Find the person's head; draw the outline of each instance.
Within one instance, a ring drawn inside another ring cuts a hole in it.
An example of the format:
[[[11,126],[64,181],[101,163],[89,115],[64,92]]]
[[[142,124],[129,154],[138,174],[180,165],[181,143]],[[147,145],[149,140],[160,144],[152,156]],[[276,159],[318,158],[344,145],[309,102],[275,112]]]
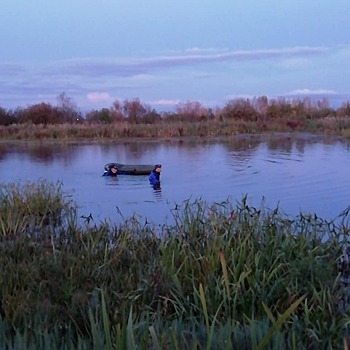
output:
[[[117,174],[117,170],[118,171],[116,166],[112,166],[110,169],[111,173],[113,174]]]
[[[161,164],[156,164],[154,167],[154,171],[158,173],[162,172],[161,171]]]

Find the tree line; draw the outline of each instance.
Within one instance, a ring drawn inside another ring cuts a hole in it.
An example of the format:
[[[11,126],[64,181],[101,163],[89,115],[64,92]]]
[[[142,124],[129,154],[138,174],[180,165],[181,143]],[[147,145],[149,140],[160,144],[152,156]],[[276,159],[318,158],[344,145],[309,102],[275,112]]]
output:
[[[58,96],[56,105],[44,102],[31,105],[25,108],[19,107],[13,111],[0,107],[0,125],[4,126],[29,123],[37,125],[75,123],[100,124],[111,124],[123,121],[132,124],[153,124],[165,122],[193,122],[211,120],[233,120],[249,122],[263,122],[280,119],[299,120],[345,117],[350,117],[350,102],[345,102],[338,108],[331,108],[328,99],[313,100],[308,97],[301,99],[290,100],[285,98],[272,99],[262,96],[251,99],[247,98],[239,98],[230,100],[221,108],[207,108],[197,101],[189,101],[177,104],[173,112],[164,112],[160,113],[138,99],[115,100],[111,107],[93,110],[83,113],[79,111],[74,101],[64,93]]]

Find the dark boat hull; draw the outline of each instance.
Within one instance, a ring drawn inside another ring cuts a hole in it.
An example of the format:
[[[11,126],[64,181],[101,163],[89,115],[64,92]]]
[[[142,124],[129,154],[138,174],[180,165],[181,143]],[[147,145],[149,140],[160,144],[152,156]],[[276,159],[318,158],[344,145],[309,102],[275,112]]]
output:
[[[137,165],[126,164],[116,163],[107,163],[105,166],[105,173],[102,175],[107,175],[109,171],[108,170],[112,167],[116,167],[117,169],[117,175],[149,175],[152,170],[154,169],[154,165],[145,164]]]

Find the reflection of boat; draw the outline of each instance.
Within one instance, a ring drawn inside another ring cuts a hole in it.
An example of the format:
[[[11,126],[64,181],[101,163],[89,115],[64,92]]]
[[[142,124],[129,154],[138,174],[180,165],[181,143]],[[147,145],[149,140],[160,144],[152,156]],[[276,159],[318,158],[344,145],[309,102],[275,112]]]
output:
[[[116,163],[107,163],[105,166],[105,171],[103,175],[103,176],[107,176],[110,175],[110,168],[114,168],[118,169],[116,174],[121,175],[149,175],[152,170],[154,169],[154,165],[145,164],[137,165],[124,164]]]

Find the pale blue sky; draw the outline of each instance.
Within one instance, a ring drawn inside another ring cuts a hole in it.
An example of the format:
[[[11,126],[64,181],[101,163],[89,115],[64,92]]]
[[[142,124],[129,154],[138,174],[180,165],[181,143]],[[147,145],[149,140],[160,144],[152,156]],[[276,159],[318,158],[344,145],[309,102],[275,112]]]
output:
[[[331,103],[337,105],[350,100],[350,20],[350,0],[321,0],[317,1],[297,0],[238,0],[185,0],[170,1],[164,0],[130,1],[108,0],[13,0],[2,2],[0,13],[0,107],[11,108],[42,102],[56,103],[58,95],[63,92],[74,100],[82,110],[112,106],[113,100],[120,100],[137,98],[158,110],[170,110],[177,102],[198,101],[209,107],[222,107],[228,100],[240,97],[250,98],[265,95],[271,99],[279,97],[300,98],[307,96],[314,98],[328,97]]]

